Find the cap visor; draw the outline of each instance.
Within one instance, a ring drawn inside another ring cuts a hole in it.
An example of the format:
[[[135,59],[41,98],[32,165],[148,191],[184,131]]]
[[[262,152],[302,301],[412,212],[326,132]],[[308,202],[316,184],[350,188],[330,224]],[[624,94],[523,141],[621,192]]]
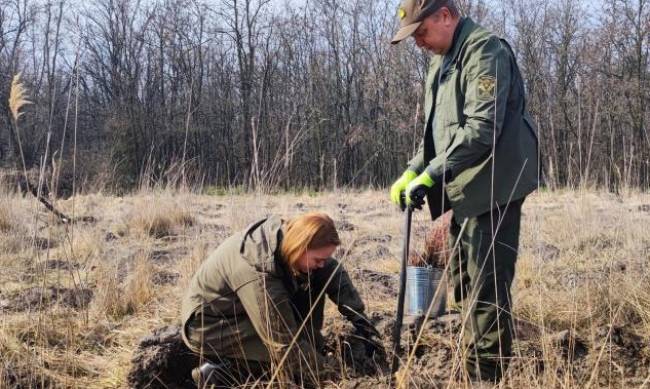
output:
[[[423,22],[417,22],[403,27],[398,31],[391,41],[392,44],[396,44],[413,34],[421,24]]]

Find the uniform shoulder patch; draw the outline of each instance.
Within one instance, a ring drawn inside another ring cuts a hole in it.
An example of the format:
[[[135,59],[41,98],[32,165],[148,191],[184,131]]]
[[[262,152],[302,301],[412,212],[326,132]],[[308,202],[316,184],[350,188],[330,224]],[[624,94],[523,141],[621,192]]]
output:
[[[478,87],[477,94],[478,98],[482,100],[490,100],[494,99],[495,95],[496,85],[496,78],[492,76],[487,75],[483,75],[478,78],[477,89]]]

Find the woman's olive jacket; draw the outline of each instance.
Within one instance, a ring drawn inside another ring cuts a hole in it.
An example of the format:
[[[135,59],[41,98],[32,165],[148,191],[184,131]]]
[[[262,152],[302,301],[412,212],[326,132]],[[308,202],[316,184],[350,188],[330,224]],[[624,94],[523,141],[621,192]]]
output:
[[[199,330],[211,341],[210,345],[220,356],[260,361],[279,360],[286,352],[300,325],[296,320],[291,304],[292,297],[299,286],[296,277],[292,275],[279,254],[282,237],[282,220],[275,215],[254,223],[225,240],[200,267],[192,279],[182,301],[183,340],[194,352],[201,352],[200,345],[188,338],[187,324],[195,314],[200,313],[202,322]],[[338,305],[339,311],[350,318],[356,312],[364,313],[364,305],[342,266],[337,266],[336,282],[326,288],[327,296]],[[300,351],[306,355],[313,355],[312,345],[301,336],[295,343],[298,348],[289,353],[288,364],[299,363]],[[246,342],[250,338],[251,325],[259,337]]]

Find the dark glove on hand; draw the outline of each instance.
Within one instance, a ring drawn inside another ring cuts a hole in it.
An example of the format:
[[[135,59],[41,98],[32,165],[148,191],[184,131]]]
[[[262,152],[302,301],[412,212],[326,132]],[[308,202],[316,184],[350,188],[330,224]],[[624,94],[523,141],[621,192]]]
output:
[[[369,320],[364,318],[359,318],[361,319],[356,320],[353,324],[355,328],[355,334],[362,337],[369,339],[373,337],[379,338],[382,336],[379,332],[375,327]]]
[[[429,190],[433,187],[434,183],[432,179],[426,171],[408,183],[405,193],[405,200],[406,206],[412,210],[417,209],[421,209],[424,204],[424,199],[428,190]]]
[[[364,341],[367,355],[371,357],[376,354],[386,354],[381,340],[381,335],[374,325],[365,317],[354,321],[353,324],[355,328],[354,335],[360,338]]]

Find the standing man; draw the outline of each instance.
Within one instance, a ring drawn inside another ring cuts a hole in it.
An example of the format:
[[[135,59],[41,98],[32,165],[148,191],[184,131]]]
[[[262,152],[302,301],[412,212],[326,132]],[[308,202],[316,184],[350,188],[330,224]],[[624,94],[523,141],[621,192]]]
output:
[[[461,16],[454,0],[404,0],[399,10],[400,28],[392,41],[393,45],[412,35],[417,46],[433,53],[425,86],[425,121],[424,138],[416,155],[410,162],[407,169],[391,188],[391,200],[400,206],[421,209],[425,196],[434,219],[450,208],[455,214],[450,227],[451,245],[459,240],[459,247],[452,255],[449,269],[455,301],[462,310],[465,326],[463,342],[467,372],[473,380],[497,381],[501,379],[509,363],[513,333],[510,289],[514,276],[519,240],[521,208],[526,196],[538,187],[538,142],[534,125],[526,109],[523,81],[509,44],[469,19]]]

